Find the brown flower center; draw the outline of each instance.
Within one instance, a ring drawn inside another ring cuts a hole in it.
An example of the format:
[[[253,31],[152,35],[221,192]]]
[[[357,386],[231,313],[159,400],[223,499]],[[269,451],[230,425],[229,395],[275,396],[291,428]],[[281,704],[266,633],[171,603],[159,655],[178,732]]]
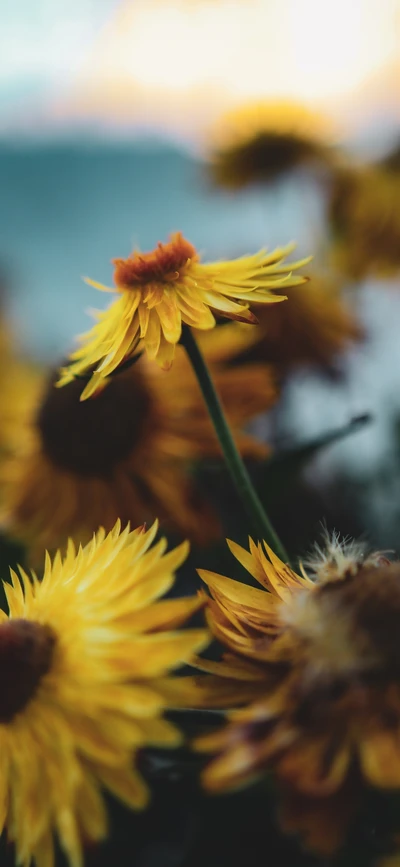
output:
[[[42,678],[50,670],[55,642],[55,636],[50,627],[31,621],[23,619],[10,619],[0,625],[0,724],[10,723],[19,712],[23,710],[35,694]]]
[[[154,282],[167,282],[178,277],[181,270],[187,263],[189,259],[198,258],[194,246],[184,239],[181,232],[172,236],[170,241],[165,244],[159,243],[155,250],[145,253],[135,252],[126,259],[114,259],[113,264],[115,265],[114,280],[116,285],[125,288],[135,288],[142,285]]]
[[[398,677],[400,670],[400,648],[399,635],[400,613],[400,562],[383,565],[363,567],[354,575],[350,575],[341,581],[327,582],[316,591],[321,618],[333,639],[341,623],[346,625],[346,630],[354,652],[354,659],[359,653],[360,663],[370,657],[378,668],[383,668],[388,674],[396,672]]]
[[[59,390],[53,386],[58,374],[52,374],[49,386],[37,416],[37,423],[44,451],[48,458],[60,468],[85,476],[107,477],[119,463],[126,459],[143,436],[152,414],[151,396],[144,377],[136,367],[110,378],[107,386],[90,400],[80,402],[80,396],[86,382],[78,378]]]
[[[312,141],[299,135],[269,131],[265,132],[261,131],[251,139],[217,155],[217,166],[221,167],[222,172],[231,173],[233,180],[235,173],[239,174],[238,180],[250,178],[271,178],[294,167],[301,162],[316,155],[317,147]]]

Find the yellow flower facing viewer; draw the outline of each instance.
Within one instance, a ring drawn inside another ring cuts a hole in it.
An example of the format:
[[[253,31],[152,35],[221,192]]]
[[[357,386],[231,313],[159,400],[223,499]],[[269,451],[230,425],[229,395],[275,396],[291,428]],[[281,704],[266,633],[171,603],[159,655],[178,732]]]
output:
[[[266,250],[229,261],[202,263],[195,247],[184,238],[181,233],[175,233],[166,244],[159,243],[155,250],[147,253],[135,251],[126,259],[116,259],[114,277],[116,288],[111,289],[91,280],[86,281],[100,290],[115,293],[118,297],[109,309],[97,314],[98,321],[92,329],[81,337],[82,346],[71,355],[71,365],[62,369],[59,383],[61,387],[92,368],[94,372],[81,397],[81,401],[93,395],[108,376],[124,362],[135,354],[141,340],[148,356],[167,371],[171,366],[184,324],[203,330],[211,329],[216,325],[215,315],[254,324],[258,321],[250,309],[251,302],[270,304],[285,300],[285,296],[273,294],[275,290],[303,283],[306,277],[292,274],[310,259],[288,264],[284,259],[293,250],[292,244],[268,254]]]
[[[204,684],[198,679],[198,702],[215,706],[226,695],[231,707],[248,703],[243,709],[229,712],[229,725],[197,741],[198,748],[216,755],[204,772],[204,783],[210,791],[216,792],[235,788],[273,771],[281,796],[283,825],[286,830],[300,832],[306,845],[322,854],[331,854],[340,846],[368,788],[400,791],[400,658],[398,636],[400,609],[400,563],[391,563],[379,552],[366,557],[360,545],[342,544],[335,536],[310,566],[310,576],[296,574],[265,545],[250,543],[250,552],[231,542],[230,550],[261,587],[256,588],[207,571],[199,571],[211,593],[208,612],[208,626],[227,651],[221,662],[198,661],[199,667],[210,673]]]
[[[220,456],[220,448],[184,347],[178,346],[175,363],[168,377],[144,355],[131,366],[118,372],[92,400],[79,402],[85,381],[76,378],[62,389],[54,388],[55,373],[40,377],[36,391],[16,390],[11,407],[14,423],[9,422],[9,454],[0,465],[1,528],[28,546],[32,565],[40,564],[44,549],[64,548],[69,536],[76,542],[86,543],[99,525],[110,531],[118,518],[135,526],[158,516],[164,527],[202,544],[221,535],[219,519],[191,473],[193,463]],[[247,458],[260,459],[269,454],[267,446],[243,431],[244,424],[275,402],[277,395],[272,375],[264,364],[228,366],[230,358],[248,346],[256,332],[229,322],[224,327],[201,333],[200,343],[215,380],[240,453]]]
[[[123,529],[117,524],[108,536],[101,528],[86,547],[76,550],[71,539],[65,556],[46,557],[43,580],[39,582],[35,575],[11,573],[12,583],[4,583],[10,613],[0,616],[0,822],[15,845],[18,864],[29,865],[32,857],[38,867],[54,867],[53,834],[58,839],[71,867],[82,866],[82,840],[99,841],[107,835],[107,817],[101,789],[105,788],[132,808],[144,808],[149,798],[147,786],[133,766],[136,751],[147,744],[174,746],[181,740],[176,728],[160,716],[166,704],[162,689],[168,686],[167,671],[181,664],[208,641],[205,630],[176,630],[199,606],[197,599],[156,600],[172,586],[175,572],[187,555],[187,542],[166,554],[165,538],[150,547],[157,533],[157,522],[148,531]]]

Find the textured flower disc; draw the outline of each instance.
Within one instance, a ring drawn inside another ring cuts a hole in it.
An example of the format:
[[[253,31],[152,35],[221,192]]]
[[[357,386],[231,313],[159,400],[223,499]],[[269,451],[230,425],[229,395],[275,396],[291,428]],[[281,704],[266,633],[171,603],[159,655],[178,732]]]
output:
[[[101,290],[114,292],[118,297],[109,309],[97,314],[98,321],[91,331],[80,338],[82,346],[71,355],[71,364],[61,370],[59,385],[63,386],[75,377],[93,370],[92,376],[81,396],[81,400],[93,396],[109,375],[136,353],[141,340],[148,356],[167,371],[171,366],[184,324],[203,330],[212,329],[216,323],[214,314],[247,323],[256,323],[257,319],[249,308],[251,303],[270,304],[285,300],[286,295],[275,295],[275,290],[303,283],[306,278],[292,273],[308,262],[309,258],[293,263],[285,263],[285,257],[294,249],[292,244],[268,254],[266,250],[233,260],[202,264],[196,249],[178,232],[165,244],[159,243],[156,249],[148,253],[133,252],[127,259],[114,259],[116,289],[109,289],[91,280],[87,281]]]

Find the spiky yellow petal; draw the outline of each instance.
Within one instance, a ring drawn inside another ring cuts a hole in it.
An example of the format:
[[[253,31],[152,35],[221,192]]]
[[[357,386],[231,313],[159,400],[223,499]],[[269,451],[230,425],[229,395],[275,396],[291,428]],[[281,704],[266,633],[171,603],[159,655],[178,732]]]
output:
[[[202,264],[194,247],[177,232],[166,244],[159,244],[155,251],[143,254],[137,251],[125,260],[115,260],[115,280],[118,296],[109,309],[98,314],[97,321],[92,330],[81,336],[81,347],[71,354],[71,364],[61,370],[58,385],[63,386],[90,371],[90,379],[81,396],[81,400],[92,397],[103,381],[138,351],[141,339],[150,359],[156,359],[163,369],[169,369],[174,359],[175,347],[180,340],[183,324],[206,330],[215,327],[215,314],[245,322],[258,322],[249,308],[250,303],[267,304],[285,300],[286,296],[274,294],[277,289],[304,283],[306,278],[292,273],[308,263],[309,259],[287,264],[284,259],[294,249],[292,244],[269,253],[264,248],[255,254],[232,260]],[[93,285],[103,290],[103,286],[89,280]]]
[[[203,600],[179,599],[162,602],[155,601],[174,582],[174,573],[188,553],[186,542],[167,554],[165,539],[155,542],[157,525],[132,531],[118,522],[108,536],[101,528],[86,546],[76,548],[70,539],[65,555],[46,556],[42,582],[22,571],[11,573],[11,583],[4,584],[11,612],[0,621],[0,822],[15,843],[18,863],[29,864],[33,856],[37,867],[53,867],[53,836],[57,837],[71,867],[83,867],[82,832],[87,840],[100,840],[107,832],[107,819],[102,793],[104,786],[130,806],[143,809],[150,797],[144,782],[132,765],[136,750],[148,744],[172,747],[180,742],[180,732],[160,715],[168,703],[168,670],[190,660],[208,641],[205,629],[176,631],[176,627],[201,606]],[[165,686],[158,688],[157,677]]]

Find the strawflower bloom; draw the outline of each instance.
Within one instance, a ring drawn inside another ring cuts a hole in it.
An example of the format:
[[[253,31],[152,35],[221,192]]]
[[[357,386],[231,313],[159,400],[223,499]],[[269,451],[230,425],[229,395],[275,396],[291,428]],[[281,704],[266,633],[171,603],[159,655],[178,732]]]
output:
[[[137,750],[148,744],[172,747],[181,741],[177,728],[160,716],[165,705],[163,690],[169,670],[181,664],[208,641],[205,630],[176,630],[198,607],[198,601],[189,598],[157,601],[173,584],[175,571],[186,557],[187,542],[166,554],[165,538],[150,547],[157,533],[157,522],[150,529],[122,530],[118,522],[108,536],[101,528],[86,547],[76,550],[71,539],[65,557],[58,552],[53,561],[47,554],[42,582],[20,569],[19,575],[11,571],[12,582],[4,584],[10,614],[0,613],[0,730],[2,773],[0,779],[1,822],[16,849],[17,863],[26,865],[33,858],[37,867],[54,867],[53,839],[56,835],[71,867],[82,866],[82,842],[103,840],[107,833],[107,817],[101,789],[106,789],[132,808],[144,808],[149,798],[148,788],[133,764]]]
[[[14,428],[14,451],[0,468],[0,492],[2,499],[2,527],[29,546],[33,563],[44,550],[65,546],[68,536],[85,543],[99,525],[111,529],[118,517],[135,525],[158,517],[172,529],[203,543],[219,535],[219,522],[190,471],[193,463],[202,459],[219,457],[220,450],[192,369],[183,348],[178,346],[176,362],[168,377],[144,356],[134,364],[110,378],[108,385],[90,401],[80,402],[79,398],[86,382],[78,378],[61,389],[54,388],[54,376],[42,381],[41,394],[20,395],[26,405],[25,420],[18,414]],[[240,452],[248,458],[260,459],[268,455],[268,447],[242,431],[244,424],[274,402],[276,395],[273,377],[264,365],[256,364],[228,368],[227,361],[249,343],[248,336],[234,323],[202,335],[200,342],[215,379]]]
[[[333,260],[335,267],[341,270],[353,280],[360,280],[370,275],[380,277],[391,277],[399,273],[400,267],[400,178],[397,174],[374,167],[352,168],[339,172],[333,185],[329,211],[329,216],[334,233]]]
[[[288,292],[288,300],[283,304],[270,308],[267,313],[263,308],[254,309],[259,320],[258,339],[250,348],[245,348],[245,357],[267,362],[277,366],[281,374],[298,366],[316,366],[325,371],[334,373],[337,369],[340,358],[345,351],[355,343],[363,340],[363,331],[342,294],[340,285],[332,278],[320,273],[311,274],[309,282]]]
[[[109,309],[98,313],[96,325],[80,338],[82,346],[71,355],[71,365],[62,369],[59,385],[63,386],[89,370],[93,370],[90,380],[81,395],[81,400],[89,398],[120,365],[135,354],[141,341],[149,358],[156,361],[165,371],[171,367],[184,324],[203,330],[210,330],[216,325],[215,315],[254,324],[258,321],[249,308],[252,303],[272,304],[284,300],[286,296],[274,294],[275,290],[303,283],[306,277],[291,274],[310,259],[287,264],[284,259],[294,249],[292,244],[269,253],[264,249],[255,254],[228,261],[202,263],[194,246],[183,237],[181,233],[175,233],[166,244],[159,243],[155,250],[147,253],[135,251],[126,259],[116,259],[114,275],[115,290],[91,280],[86,281],[100,290],[114,293],[117,297]]]
[[[367,789],[400,790],[400,659],[398,634],[400,611],[400,562],[389,562],[380,552],[366,557],[361,545],[340,542],[335,535],[324,552],[319,551],[301,576],[282,563],[266,545],[250,543],[250,551],[229,542],[233,554],[263,589],[249,586],[210,572],[199,572],[211,592],[208,619],[211,630],[227,651],[221,662],[198,662],[213,678],[208,690],[214,689],[217,704],[218,678],[230,689],[232,706],[248,701],[245,708],[229,712],[229,725],[199,740],[197,748],[217,754],[204,773],[204,783],[210,791],[217,792],[243,785],[269,771],[274,774],[281,795],[283,828],[301,833],[306,844],[317,852],[330,854],[340,846]],[[236,682],[236,702],[232,698]]]
[[[333,164],[334,152],[330,143],[331,135],[326,119],[297,102],[283,101],[251,102],[229,111],[219,122],[212,137],[210,167],[212,177],[217,184],[228,189],[238,189],[254,183],[268,183],[299,165],[307,163]]]

